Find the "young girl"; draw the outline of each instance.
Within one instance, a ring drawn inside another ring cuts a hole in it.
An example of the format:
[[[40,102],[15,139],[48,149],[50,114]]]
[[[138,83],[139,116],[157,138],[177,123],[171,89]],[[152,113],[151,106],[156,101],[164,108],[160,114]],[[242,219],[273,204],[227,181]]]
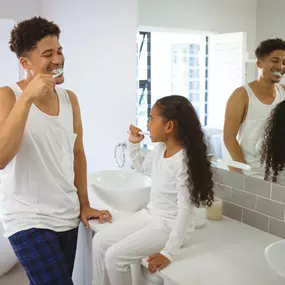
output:
[[[160,143],[155,149],[145,157],[140,150],[140,142],[145,138],[140,134],[141,130],[133,126],[130,127],[129,150],[135,168],[142,171],[151,172],[152,182],[150,202],[146,208],[121,221],[117,222],[95,235],[93,242],[94,270],[94,277],[93,284],[100,285],[132,285],[130,265],[148,256],[149,272],[153,273],[164,268],[169,265],[180,248],[187,242],[194,227],[192,220],[194,206],[211,205],[213,200],[213,187],[211,167],[207,157],[207,149],[200,123],[192,105],[184,96],[169,96],[158,100],[152,109],[148,126],[152,141]]]
[[[285,175],[284,171],[285,163],[285,107],[285,101],[281,101],[273,110],[267,122],[265,129],[264,138],[262,143],[261,152],[261,164],[265,164],[265,180],[271,180],[276,183],[277,181],[281,184],[285,184]]]

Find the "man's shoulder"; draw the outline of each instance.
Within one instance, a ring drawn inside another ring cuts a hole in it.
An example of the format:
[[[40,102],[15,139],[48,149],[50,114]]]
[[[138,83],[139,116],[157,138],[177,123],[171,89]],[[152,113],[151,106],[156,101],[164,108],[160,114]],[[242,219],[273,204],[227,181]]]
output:
[[[77,100],[77,98],[76,94],[72,91],[68,89],[65,89],[65,90],[68,95],[71,101],[72,100],[74,100],[72,101]]]
[[[0,86],[0,100],[4,100],[15,101],[16,99],[14,91],[9,87],[7,86]]]
[[[232,92],[232,94],[230,98],[232,100],[241,100],[245,102],[247,102],[248,98],[248,96],[247,91],[244,86],[241,86],[237,88]]]
[[[279,84],[283,89],[284,91],[285,89],[285,84]]]
[[[7,86],[0,86],[0,93],[8,93],[13,94],[14,93],[11,87]]]
[[[243,86],[245,85],[241,86],[235,89],[233,93],[234,94],[242,94],[240,95],[244,94],[248,94],[247,93],[245,86]]]
[[[80,107],[79,106],[79,102],[77,97],[75,93],[72,91],[68,89],[65,89],[65,91],[67,94],[69,98],[69,100],[71,104],[73,111],[73,112],[77,112],[78,111]]]

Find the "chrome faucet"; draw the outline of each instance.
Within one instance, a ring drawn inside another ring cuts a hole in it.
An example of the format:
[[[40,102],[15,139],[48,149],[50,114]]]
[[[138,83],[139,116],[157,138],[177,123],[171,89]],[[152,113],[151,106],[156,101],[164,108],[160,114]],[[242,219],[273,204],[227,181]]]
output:
[[[120,168],[124,167],[126,158],[125,157],[125,151],[127,147],[127,146],[126,142],[121,142],[123,143],[118,143],[115,148],[114,153],[114,157],[116,161],[117,166]],[[117,151],[119,147],[120,149],[121,147],[123,155],[123,159],[122,163],[119,163],[117,155]]]

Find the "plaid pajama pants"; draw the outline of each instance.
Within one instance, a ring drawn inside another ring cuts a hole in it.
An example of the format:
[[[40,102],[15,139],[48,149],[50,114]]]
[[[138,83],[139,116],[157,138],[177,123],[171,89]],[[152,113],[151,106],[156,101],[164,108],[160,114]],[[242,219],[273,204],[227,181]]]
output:
[[[72,285],[73,283],[71,278],[73,269],[76,250],[78,232],[78,228],[64,232],[55,232],[50,230],[33,228],[33,229],[21,231],[11,236],[9,240],[14,250],[17,257],[23,266],[28,277],[31,285]]]

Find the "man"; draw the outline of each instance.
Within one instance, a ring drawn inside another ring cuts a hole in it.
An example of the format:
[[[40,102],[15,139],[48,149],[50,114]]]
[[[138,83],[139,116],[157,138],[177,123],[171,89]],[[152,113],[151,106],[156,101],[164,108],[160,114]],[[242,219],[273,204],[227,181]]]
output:
[[[272,110],[277,104],[285,99],[284,85],[279,84],[285,71],[285,42],[281,39],[269,39],[260,43],[255,52],[257,60],[257,66],[259,69],[259,75],[258,79],[235,90],[229,99],[226,108],[224,128],[224,143],[231,156],[232,160],[248,164],[252,167],[251,171],[245,172],[245,174],[264,179],[264,168],[260,166],[260,148],[265,124]],[[231,168],[232,171],[241,172],[239,169]]]
[[[26,71],[26,77],[16,84],[0,89],[0,165],[2,181],[0,193],[2,197],[0,207],[6,237],[9,237],[10,242],[32,285],[57,285],[73,284],[71,279],[73,268],[76,248],[79,219],[89,228],[88,219],[97,217],[102,223],[105,219],[111,222],[111,214],[107,211],[100,211],[90,208],[87,192],[86,160],[84,152],[81,117],[78,101],[74,93],[56,86],[64,82],[64,75],[57,72],[64,67],[64,58],[62,48],[59,43],[60,30],[58,26],[40,17],[36,17],[21,22],[11,31],[10,48],[17,56],[21,65]]]

